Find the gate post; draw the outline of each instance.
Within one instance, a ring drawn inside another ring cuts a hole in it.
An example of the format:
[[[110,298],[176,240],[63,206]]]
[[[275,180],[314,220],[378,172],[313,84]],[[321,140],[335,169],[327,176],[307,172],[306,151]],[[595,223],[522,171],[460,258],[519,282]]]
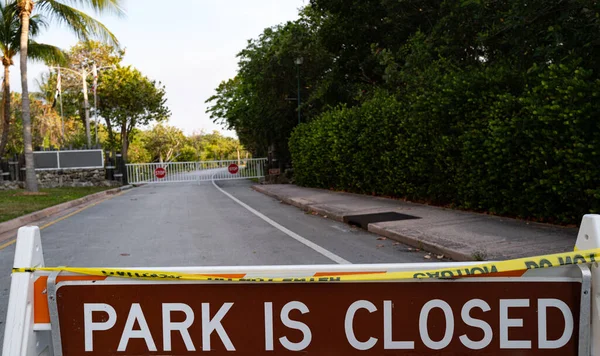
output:
[[[111,150],[106,150],[105,153],[105,179],[111,181],[115,180],[114,174],[115,172],[115,167],[114,152],[110,151]]]
[[[126,164],[125,158],[119,153],[117,153],[116,156],[116,165],[115,163],[117,173],[114,174],[115,177],[120,178],[121,178],[122,185],[128,185],[127,169]]]
[[[129,183],[128,178],[128,174],[127,170],[126,161],[125,157],[121,157],[121,169],[123,173],[123,179],[122,177],[123,185],[128,185]]]

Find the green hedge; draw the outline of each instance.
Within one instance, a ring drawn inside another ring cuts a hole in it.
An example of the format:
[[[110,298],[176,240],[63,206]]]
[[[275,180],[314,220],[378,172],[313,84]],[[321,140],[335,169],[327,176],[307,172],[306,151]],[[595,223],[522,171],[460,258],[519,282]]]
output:
[[[364,193],[399,197],[468,209],[559,223],[578,223],[584,213],[600,213],[600,84],[591,71],[578,67],[576,62],[570,65],[552,65],[542,68],[533,68],[523,77],[512,77],[509,66],[499,66],[467,71],[450,71],[440,68],[435,70],[419,85],[395,94],[381,92],[359,106],[333,108],[309,123],[300,125],[293,133],[290,143],[296,182],[302,185]]]

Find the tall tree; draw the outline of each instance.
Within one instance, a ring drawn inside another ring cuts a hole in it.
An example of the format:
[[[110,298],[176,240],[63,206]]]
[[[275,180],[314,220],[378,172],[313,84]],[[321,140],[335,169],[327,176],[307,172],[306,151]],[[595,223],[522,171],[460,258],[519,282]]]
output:
[[[137,70],[129,66],[124,68],[120,66],[113,70],[109,70],[104,73],[98,89],[98,96],[102,103],[99,109],[99,113],[105,120],[109,135],[109,140],[114,142],[116,138],[112,127],[120,128],[121,138],[121,149],[122,155],[126,160],[129,142],[135,127],[165,120],[170,116],[170,112],[166,105],[166,93],[165,88],[160,82],[152,81]]]
[[[1,60],[4,67],[4,75],[2,93],[3,102],[2,119],[2,134],[0,137],[0,158],[4,154],[9,134],[11,118],[10,66],[14,64],[13,58],[19,53],[20,47],[20,43],[21,29],[19,16],[15,2],[8,3],[0,3],[0,49],[2,56]],[[35,37],[48,24],[39,15],[31,16],[30,23],[30,36],[29,45],[30,51],[29,55],[31,59],[44,61],[48,63],[65,63],[65,54],[57,47],[45,44],[36,43],[31,38]]]
[[[154,126],[152,130],[146,133],[145,142],[145,148],[152,156],[153,161],[157,161],[161,163],[166,162],[170,162],[176,159],[180,151],[186,143],[187,139],[182,130],[173,126],[159,124]]]
[[[322,105],[327,93],[320,94],[318,100],[305,100],[316,91],[314,87],[327,71],[332,61],[331,56],[320,46],[314,33],[312,15],[308,10],[303,10],[300,20],[265,29],[258,39],[251,40],[239,54],[239,71],[236,77],[221,84],[216,90],[216,94],[207,100],[210,106],[207,111],[215,122],[226,125],[230,129],[235,129],[242,144],[255,154],[261,156],[266,155],[269,148],[274,148],[280,163],[284,165],[290,162],[287,141],[292,131],[299,123],[298,109],[301,111],[300,122],[309,121]],[[302,105],[298,108],[298,90]],[[295,64],[300,57],[302,64]]]
[[[82,77],[74,73],[80,73],[83,66],[89,71],[94,63],[97,68],[109,68],[120,63],[125,53],[125,49],[120,49],[111,45],[95,41],[78,42],[66,52],[67,64],[62,66],[72,70],[61,70],[61,113],[65,125],[65,139],[63,144],[67,146],[82,147],[86,144],[79,143],[80,133],[66,130],[67,127],[80,127],[79,123],[85,127],[84,102],[82,90]],[[58,76],[57,72],[51,71],[41,75],[38,84],[47,101],[52,102],[55,96]],[[99,125],[98,130],[99,140],[105,149],[117,149],[108,140],[104,125]],[[93,76],[89,75],[87,79],[89,88],[93,88]],[[102,80],[103,71],[99,70],[98,81]]]
[[[34,192],[38,190],[33,160],[33,153],[31,129],[31,124],[27,69],[28,47],[30,20],[35,7],[44,15],[67,25],[78,37],[86,40],[92,37],[97,37],[118,45],[116,37],[101,23],[76,8],[67,5],[68,3],[88,6],[99,13],[108,12],[123,14],[121,6],[121,0],[65,0],[67,4],[56,0],[17,0],[17,4],[21,23],[20,54],[21,81],[22,87],[22,106],[24,146],[26,165],[26,190]]]
[[[65,111],[65,115],[80,119],[83,125],[86,126],[85,103],[84,96],[82,90],[82,76],[74,73],[82,73],[82,69],[91,74],[87,76],[87,88],[93,88],[93,81],[92,68],[95,64],[99,74],[98,78],[101,80],[103,70],[115,66],[120,63],[125,53],[125,50],[103,43],[96,41],[85,41],[77,44],[70,49],[67,54],[68,60],[68,67],[73,71],[63,70],[61,74],[63,93],[62,97]],[[90,96],[89,102],[93,106],[94,98]],[[97,119],[97,113],[92,111],[93,117]],[[115,148],[106,146],[105,148]]]

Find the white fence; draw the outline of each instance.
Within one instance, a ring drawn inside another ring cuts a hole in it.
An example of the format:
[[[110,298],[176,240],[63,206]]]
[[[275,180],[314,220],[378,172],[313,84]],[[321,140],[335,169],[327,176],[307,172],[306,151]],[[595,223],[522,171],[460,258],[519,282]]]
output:
[[[193,182],[217,180],[226,180],[256,178],[264,177],[266,158],[255,158],[249,159],[214,161],[184,162],[154,163],[134,164],[127,164],[127,176],[129,184],[148,183],[164,183]]]

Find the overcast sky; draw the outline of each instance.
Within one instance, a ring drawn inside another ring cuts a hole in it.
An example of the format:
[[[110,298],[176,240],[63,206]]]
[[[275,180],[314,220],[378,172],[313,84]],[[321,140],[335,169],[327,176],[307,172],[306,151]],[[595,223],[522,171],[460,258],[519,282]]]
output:
[[[236,54],[245,47],[248,39],[255,38],[266,28],[287,21],[297,19],[299,8],[306,4],[307,0],[124,0],[127,16],[123,18],[106,16],[99,19],[117,36],[126,51],[124,63],[133,65],[150,78],[163,82],[167,87],[168,105],[172,112],[170,124],[181,128],[188,134],[203,129],[209,132],[217,129],[228,135],[233,135],[212,122],[207,114],[205,100],[211,96],[220,82],[234,76],[237,68]],[[77,42],[77,38],[55,23],[48,30],[37,38],[38,42],[52,44],[67,49]],[[41,64],[29,64],[29,91],[38,90],[36,82],[42,72],[47,72],[48,68]],[[17,59],[11,70],[11,85],[13,90],[21,91]]]

